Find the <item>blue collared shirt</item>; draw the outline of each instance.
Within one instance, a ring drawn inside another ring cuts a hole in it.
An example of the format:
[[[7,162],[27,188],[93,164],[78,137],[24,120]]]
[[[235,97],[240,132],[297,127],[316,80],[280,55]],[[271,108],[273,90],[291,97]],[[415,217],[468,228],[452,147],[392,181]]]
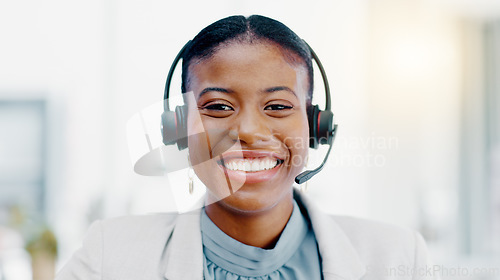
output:
[[[203,246],[203,251],[205,259],[204,275],[205,279],[249,280],[257,279],[261,280],[288,279],[322,279],[321,268],[321,260],[315,236],[309,220],[303,215],[295,200],[292,215],[273,249],[264,249],[244,244],[228,236],[213,223],[203,210],[201,216],[201,226]]]

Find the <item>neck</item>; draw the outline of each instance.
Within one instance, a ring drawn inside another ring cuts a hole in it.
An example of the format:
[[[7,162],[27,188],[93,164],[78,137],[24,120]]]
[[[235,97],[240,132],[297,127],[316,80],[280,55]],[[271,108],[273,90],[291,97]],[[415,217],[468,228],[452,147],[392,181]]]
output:
[[[232,209],[226,205],[221,201],[210,204],[205,207],[206,214],[213,222],[220,229],[229,236],[242,243],[252,246],[266,249],[270,249],[274,247],[287,223],[293,211],[293,197],[291,193],[285,197],[274,206],[262,211],[251,211],[245,212]]]

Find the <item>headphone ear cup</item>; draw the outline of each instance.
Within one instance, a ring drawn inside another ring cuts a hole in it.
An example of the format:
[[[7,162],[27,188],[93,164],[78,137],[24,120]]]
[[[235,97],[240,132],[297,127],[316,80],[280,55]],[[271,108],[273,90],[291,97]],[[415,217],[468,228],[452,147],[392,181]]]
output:
[[[164,111],[161,116],[161,125],[162,137],[164,145],[173,145],[176,141],[177,136],[176,127],[176,116],[175,112],[169,111]]]
[[[318,125],[318,129],[317,133],[318,139],[319,144],[331,144],[333,139],[333,133],[336,133],[335,132],[333,128],[333,113],[330,111],[321,111],[319,112],[318,121],[319,121]]]
[[[309,125],[309,147],[315,149],[319,148],[318,147],[318,116],[320,111],[318,105],[313,105],[309,111],[308,119]]]
[[[183,106],[177,106],[175,110],[175,114],[177,122],[177,146],[179,150],[182,150],[188,147],[187,130],[187,111],[188,109],[186,105],[181,105]]]

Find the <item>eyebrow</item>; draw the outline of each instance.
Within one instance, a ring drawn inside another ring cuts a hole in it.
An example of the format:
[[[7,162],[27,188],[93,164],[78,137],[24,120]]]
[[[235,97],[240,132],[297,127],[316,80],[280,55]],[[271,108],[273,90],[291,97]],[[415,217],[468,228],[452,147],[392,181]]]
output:
[[[226,93],[226,94],[233,93],[233,91],[228,89],[216,87],[208,87],[204,89],[203,89],[198,96],[198,98],[200,98],[205,94],[212,91]],[[271,93],[279,91],[286,91],[296,96],[297,97],[296,93],[291,89],[289,87],[283,86],[278,86],[274,87],[268,88],[262,91],[266,93]]]
[[[233,91],[224,88],[212,87],[208,87],[204,89],[203,89],[198,96],[198,98],[202,98],[200,97],[207,93],[213,91],[225,93],[232,93]]]
[[[264,92],[270,93],[280,91],[286,91],[290,93],[291,93],[297,97],[296,93],[291,89],[289,87],[283,86],[279,86],[275,87],[272,87],[264,90]]]

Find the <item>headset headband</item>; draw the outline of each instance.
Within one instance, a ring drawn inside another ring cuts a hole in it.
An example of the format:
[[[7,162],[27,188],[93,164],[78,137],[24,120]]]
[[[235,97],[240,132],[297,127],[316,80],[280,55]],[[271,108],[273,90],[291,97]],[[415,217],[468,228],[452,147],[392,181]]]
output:
[[[175,70],[180,60],[184,56],[184,52],[192,42],[190,39],[182,48],[176,56],[169,70],[166,81],[164,92],[164,111],[170,111],[169,105],[170,87],[172,78]],[[303,41],[307,46],[311,54],[312,58],[316,63],[319,69],[324,83],[325,95],[325,111],[331,111],[331,100],[329,84],[326,73],[323,67],[321,62],[316,54],[312,48],[303,39]]]

